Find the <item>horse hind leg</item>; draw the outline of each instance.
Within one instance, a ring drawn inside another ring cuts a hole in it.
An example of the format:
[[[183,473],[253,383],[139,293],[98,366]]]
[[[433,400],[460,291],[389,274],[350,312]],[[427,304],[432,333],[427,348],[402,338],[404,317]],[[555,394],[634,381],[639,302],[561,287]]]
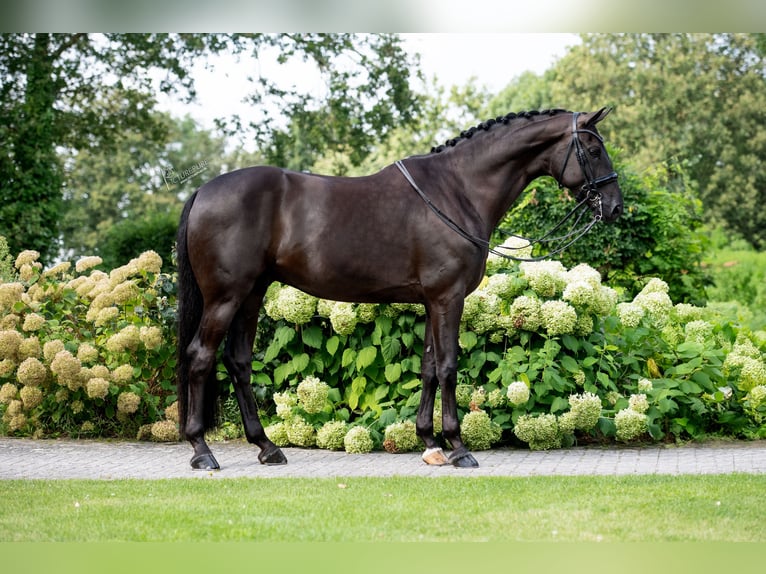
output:
[[[261,451],[257,457],[262,464],[273,465],[286,464],[287,460],[281,449],[268,438],[260,421],[251,386],[252,362],[252,351],[263,293],[253,293],[235,315],[228,333],[224,352],[223,361],[233,384],[244,427],[246,437],[249,443],[259,446]]]
[[[205,432],[214,426],[215,405],[218,399],[217,386],[213,370],[215,366],[217,350],[224,337],[236,308],[234,304],[230,302],[210,306],[204,310],[197,333],[186,351],[189,364],[189,378],[186,419],[183,432],[195,451],[190,463],[194,470],[216,470],[220,467],[205,441]]]

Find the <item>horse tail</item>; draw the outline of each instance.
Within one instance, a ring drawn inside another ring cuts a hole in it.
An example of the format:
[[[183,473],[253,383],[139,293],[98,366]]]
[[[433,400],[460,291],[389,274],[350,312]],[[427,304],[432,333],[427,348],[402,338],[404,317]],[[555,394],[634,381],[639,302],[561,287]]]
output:
[[[203,314],[203,297],[190,263],[187,242],[188,217],[197,195],[196,191],[187,201],[182,212],[176,239],[177,263],[177,351],[178,355],[177,366],[177,393],[180,437],[186,438],[186,425],[188,413],[188,399],[190,358],[187,350],[196,335]],[[217,418],[218,392],[213,392],[217,385],[213,368],[205,385],[208,390],[204,392],[203,417],[204,431],[213,428]]]

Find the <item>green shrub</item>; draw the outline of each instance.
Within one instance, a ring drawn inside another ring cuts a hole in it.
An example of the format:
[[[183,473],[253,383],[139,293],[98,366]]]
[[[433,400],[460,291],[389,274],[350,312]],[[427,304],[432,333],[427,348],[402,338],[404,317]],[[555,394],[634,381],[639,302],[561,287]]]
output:
[[[701,229],[701,204],[691,190],[682,168],[676,165],[664,166],[639,176],[621,161],[619,153],[612,154],[624,200],[624,213],[616,223],[598,225],[556,257],[565,265],[571,267],[584,262],[599,270],[610,286],[633,297],[650,277],[659,277],[668,284],[673,301],[701,304],[705,299],[705,287],[710,282],[700,262],[707,246],[707,237]],[[527,237],[540,237],[565,216],[577,203],[565,190],[560,190],[552,178],[541,178],[533,182],[499,227]],[[545,253],[553,247],[544,246],[539,251]]]
[[[162,440],[178,438],[173,420],[163,421],[165,409],[175,401],[173,379],[175,352],[173,341],[173,309],[166,294],[173,291],[169,277],[160,274],[161,260],[155,252],[148,252],[109,273],[93,270],[102,260],[97,257],[82,258],[73,266],[68,261],[43,271],[37,252],[24,251],[14,261],[19,281],[0,284],[0,375],[2,420],[0,428],[6,434],[41,436],[116,436],[134,438],[142,434]],[[161,422],[156,432],[146,429]]]
[[[103,244],[99,246],[99,254],[103,260],[103,268],[112,269],[125,264],[145,251],[153,250],[158,253],[164,263],[163,271],[171,272],[172,253],[175,243],[178,221],[178,214],[172,213],[156,213],[143,218],[134,220],[130,219],[123,220],[110,227],[106,233]]]
[[[622,300],[594,268],[582,264],[569,269],[557,261],[507,265],[493,257],[487,264],[491,273],[467,299],[459,336],[458,414],[466,441],[475,449],[521,440],[538,449],[594,442],[685,440],[708,436],[765,437],[766,333],[737,328],[719,308],[672,302],[670,285],[658,278],[649,279],[635,295]],[[15,260],[14,280],[0,285],[0,433],[24,436],[119,436],[171,441],[177,439],[175,391],[174,285],[170,276],[159,273],[159,256],[150,252],[108,273],[93,270],[100,258],[89,258],[43,271],[35,252],[24,252]],[[376,447],[397,451],[419,446],[413,425],[420,400],[420,371],[425,331],[425,312],[420,305],[359,305],[319,300],[275,283],[269,290],[255,344],[252,382],[266,432],[278,444],[365,452]],[[235,402],[228,400],[224,425],[211,438],[232,438],[241,434]],[[434,429],[441,432],[439,397]],[[219,365],[219,377],[226,386],[226,371]]]
[[[707,291],[709,301],[717,303],[727,303],[731,305],[730,318],[746,325],[755,330],[766,328],[766,253],[755,251],[749,248],[737,248],[743,242],[729,242],[724,238],[713,239],[719,244],[719,248],[713,251],[706,259],[706,266],[711,276],[712,284]],[[724,234],[722,231],[716,231],[713,236]]]

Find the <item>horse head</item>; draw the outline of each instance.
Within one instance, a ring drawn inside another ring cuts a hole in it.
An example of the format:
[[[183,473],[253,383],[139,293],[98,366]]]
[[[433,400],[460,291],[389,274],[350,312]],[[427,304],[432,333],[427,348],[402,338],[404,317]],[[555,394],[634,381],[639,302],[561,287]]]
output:
[[[570,126],[566,127],[567,137],[563,137],[553,157],[559,157],[561,168],[552,174],[557,178],[560,187],[566,187],[574,192],[578,202],[587,201],[595,216],[609,222],[616,220],[623,212],[623,200],[617,177],[601,136],[595,125],[605,118],[611,110],[607,108],[603,108],[596,112],[588,113],[573,112]]]

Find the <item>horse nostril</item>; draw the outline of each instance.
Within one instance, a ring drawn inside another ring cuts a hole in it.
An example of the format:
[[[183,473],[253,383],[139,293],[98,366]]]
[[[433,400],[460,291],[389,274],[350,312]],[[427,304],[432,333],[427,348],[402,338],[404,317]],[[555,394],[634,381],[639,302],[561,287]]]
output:
[[[614,206],[611,212],[611,217],[609,217],[613,220],[619,218],[622,213],[623,209],[621,204],[617,204],[619,205]]]

